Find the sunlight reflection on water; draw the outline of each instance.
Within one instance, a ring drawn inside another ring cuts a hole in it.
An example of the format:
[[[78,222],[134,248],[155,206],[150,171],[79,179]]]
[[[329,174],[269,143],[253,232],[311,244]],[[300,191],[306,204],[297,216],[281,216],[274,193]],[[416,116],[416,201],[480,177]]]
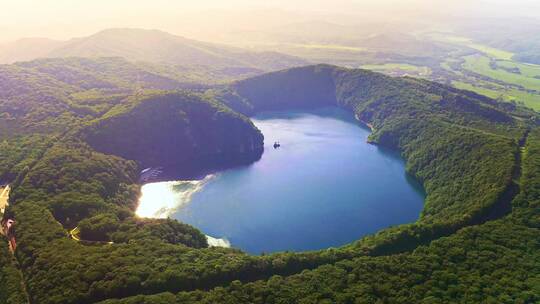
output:
[[[179,181],[170,181],[146,184],[141,187],[141,196],[139,200],[139,205],[136,211],[136,214],[141,217],[158,218],[166,218],[172,214],[181,207],[190,201],[192,195],[201,190],[204,185],[215,176],[213,175],[209,175],[201,180]]]

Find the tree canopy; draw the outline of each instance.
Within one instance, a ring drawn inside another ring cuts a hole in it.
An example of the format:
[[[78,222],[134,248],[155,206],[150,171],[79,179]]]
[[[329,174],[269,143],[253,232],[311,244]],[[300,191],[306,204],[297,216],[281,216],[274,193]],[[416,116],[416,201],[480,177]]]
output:
[[[268,74],[200,92],[170,92],[129,89],[104,76],[94,77],[92,65],[85,66],[85,73],[56,75],[63,64],[54,67],[54,62],[33,62],[34,67],[2,66],[14,86],[5,83],[0,105],[7,114],[0,117],[2,139],[0,143],[0,176],[10,180],[13,186],[7,216],[16,218],[16,262],[5,250],[0,253],[0,277],[16,281],[0,284],[0,303],[14,303],[27,293],[33,303],[297,303],[534,303],[540,301],[540,152],[540,130],[536,113],[514,105],[504,104],[470,92],[411,78],[394,78],[363,70],[350,70],[324,65],[305,67]],[[175,157],[202,170],[209,158],[227,162],[257,150],[264,138],[245,115],[267,110],[319,107],[331,104],[352,111],[359,120],[374,127],[370,141],[399,151],[406,161],[408,171],[424,185],[427,195],[423,211],[417,222],[389,228],[342,247],[301,253],[285,252],[253,257],[236,249],[209,248],[204,235],[194,227],[168,219],[159,220],[141,219],[134,215],[140,188],[139,173],[146,165],[157,165]],[[86,91],[89,112],[74,106],[73,95]],[[78,226],[80,241],[69,237],[70,231]],[[174,156],[158,149],[174,150]],[[21,269],[23,277],[11,275]],[[21,277],[27,291],[21,291]]]

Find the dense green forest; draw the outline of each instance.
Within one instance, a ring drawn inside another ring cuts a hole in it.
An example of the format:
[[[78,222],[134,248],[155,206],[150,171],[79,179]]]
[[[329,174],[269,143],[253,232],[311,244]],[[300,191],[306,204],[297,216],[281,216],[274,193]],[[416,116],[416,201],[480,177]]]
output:
[[[227,85],[189,92],[147,91],[164,88],[147,81],[145,87],[135,87],[118,72],[100,76],[100,64],[117,59],[54,59],[4,67],[13,83],[23,79],[35,89],[12,87],[0,100],[4,114],[0,156],[0,173],[14,185],[6,216],[16,218],[16,264],[5,254],[1,275],[21,268],[27,293],[33,303],[255,303],[534,303],[540,301],[540,260],[539,167],[540,131],[536,112],[443,85],[411,78],[393,78],[364,70],[351,70],[325,65],[311,66],[267,74]],[[185,162],[206,155],[240,156],[259,147],[263,139],[246,116],[265,110],[319,107],[336,105],[352,111],[360,121],[373,127],[370,141],[400,151],[407,164],[407,171],[422,183],[427,194],[423,212],[416,223],[392,227],[342,247],[309,252],[252,256],[235,249],[209,248],[204,235],[195,228],[172,220],[149,220],[137,218],[134,213],[140,188],[139,172],[146,165],[158,165],[172,156],[159,149],[169,144]],[[10,297],[16,299],[21,291],[9,284]],[[70,237],[74,229],[80,239]],[[163,137],[164,129],[172,138]],[[0,297],[0,303],[12,303]],[[16,123],[23,127],[10,129]]]
[[[239,281],[235,281],[225,288],[215,288],[208,292],[166,293],[150,296],[138,296],[120,300],[110,300],[103,303],[292,303],[523,303],[537,303],[540,299],[540,158],[540,130],[536,129],[530,134],[523,152],[523,172],[519,181],[521,191],[513,201],[511,213],[499,219],[462,229],[451,236],[437,240],[406,253],[374,257],[360,257],[324,266],[287,277],[273,276],[269,280],[243,284]]]
[[[0,303],[13,304],[25,303],[27,300],[23,286],[22,277],[20,271],[17,269],[15,260],[9,251],[7,240],[4,236],[0,236],[0,283]]]
[[[41,59],[9,65],[0,65],[0,139],[22,134],[53,134],[64,131],[71,127],[102,116],[114,107],[131,101],[128,97],[146,90],[175,90],[188,89],[200,92],[210,85],[231,80],[236,78],[218,72],[206,71],[206,67],[179,68],[166,65],[131,62],[119,57],[107,57],[103,58],[65,58]]]
[[[136,160],[146,167],[179,163],[192,163],[199,159],[197,166],[202,168],[205,163],[210,163],[217,158],[241,158],[247,161],[258,158],[262,152],[263,136],[248,119],[219,104],[206,101],[194,95],[178,94],[156,94],[143,97],[134,97],[142,100],[130,101],[128,105],[115,107],[105,114],[102,119],[84,131],[84,137],[96,150],[118,155],[128,159]],[[124,107],[133,107],[129,112]]]

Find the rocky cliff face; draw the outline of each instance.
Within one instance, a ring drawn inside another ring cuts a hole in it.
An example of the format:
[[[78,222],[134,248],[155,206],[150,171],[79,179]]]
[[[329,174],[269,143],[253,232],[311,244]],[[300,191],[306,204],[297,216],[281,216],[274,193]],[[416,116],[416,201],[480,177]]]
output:
[[[250,162],[261,157],[263,146],[263,135],[247,118],[224,107],[191,94],[176,93],[154,94],[137,98],[128,109],[117,110],[115,114],[111,114],[84,130],[83,135],[91,146],[98,151],[138,161],[143,167],[160,166],[168,167],[175,166],[185,167],[185,171],[195,171],[204,167],[219,166],[232,162]]]

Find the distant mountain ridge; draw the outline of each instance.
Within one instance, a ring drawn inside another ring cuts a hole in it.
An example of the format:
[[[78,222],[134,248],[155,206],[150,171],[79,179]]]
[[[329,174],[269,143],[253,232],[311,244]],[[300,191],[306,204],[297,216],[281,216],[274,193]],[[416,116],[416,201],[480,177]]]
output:
[[[255,52],[239,48],[199,41],[178,36],[157,30],[122,28],[104,30],[89,36],[63,41],[58,41],[40,38],[23,39],[7,45],[0,46],[0,63],[11,63],[19,61],[26,61],[38,58],[75,57],[121,57],[131,61],[140,61],[188,66],[213,66],[217,68],[248,68],[263,71],[275,70],[307,64],[304,60],[296,57],[273,52]]]
[[[8,44],[0,44],[0,63],[12,63],[20,61],[29,61],[38,58],[45,57],[53,50],[58,47],[62,46],[65,42],[43,38],[24,38]]]

